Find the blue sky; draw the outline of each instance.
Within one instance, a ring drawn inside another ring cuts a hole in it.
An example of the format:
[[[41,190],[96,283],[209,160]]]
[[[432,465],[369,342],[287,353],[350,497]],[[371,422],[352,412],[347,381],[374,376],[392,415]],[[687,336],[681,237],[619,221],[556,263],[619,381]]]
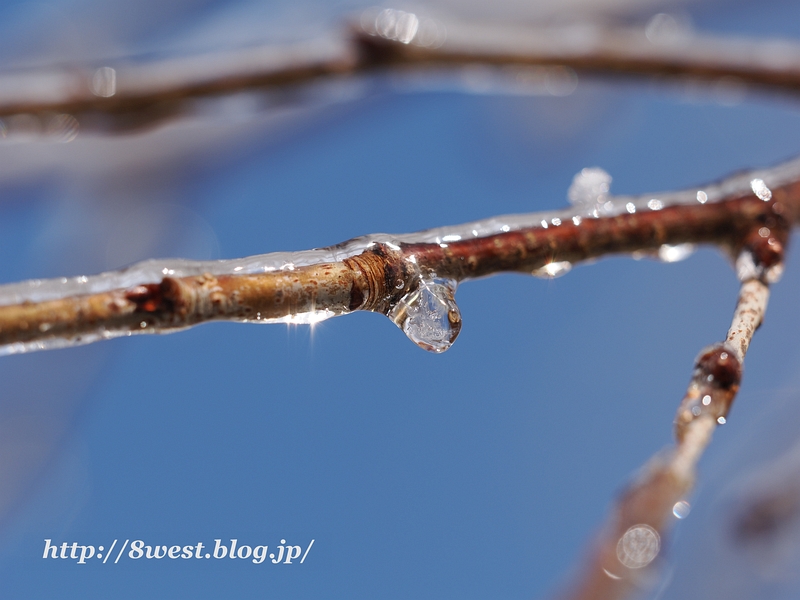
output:
[[[381,315],[357,314],[308,326],[212,324],[174,335],[133,337],[80,348],[4,358],[0,362],[2,432],[0,465],[7,481],[0,534],[0,573],[9,597],[110,598],[530,598],[554,588],[574,564],[618,492],[639,465],[671,441],[672,419],[699,349],[725,336],[738,285],[726,257],[704,248],[679,264],[611,257],[550,282],[511,274],[463,284],[456,294],[465,324],[456,345],[442,356],[423,352]],[[146,162],[105,172],[69,172],[66,154],[22,179],[6,175],[0,203],[0,281],[95,272],[112,262],[157,256],[223,258],[323,246],[371,232],[405,232],[497,215],[563,207],[571,177],[585,166],[601,166],[613,175],[612,193],[639,193],[701,184],[743,168],[767,166],[796,155],[800,113],[789,99],[751,93],[736,107],[688,97],[677,87],[581,78],[576,92],[565,98],[404,91],[388,80],[371,80],[358,98],[322,106],[289,121],[237,125],[160,165]],[[729,420],[704,459],[693,513],[677,529],[670,555],[681,557],[686,542],[714,527],[707,516],[718,492],[705,483],[724,471],[734,480],[747,468],[746,451],[758,427],[780,422],[796,380],[799,276],[794,251],[747,361],[744,385]],[[169,546],[224,543],[313,546],[303,565],[254,564],[246,560],[120,560],[119,564],[41,559],[45,540],[108,546],[116,538]],[[795,6],[736,3],[696,13],[697,27],[749,35],[800,35]],[[677,597],[694,574],[678,558],[666,597]],[[78,137],[74,152],[90,154],[105,142],[111,153],[125,143]],[[135,135],[145,152],[169,132]],[[147,243],[119,249],[109,231],[123,241],[147,236]]]

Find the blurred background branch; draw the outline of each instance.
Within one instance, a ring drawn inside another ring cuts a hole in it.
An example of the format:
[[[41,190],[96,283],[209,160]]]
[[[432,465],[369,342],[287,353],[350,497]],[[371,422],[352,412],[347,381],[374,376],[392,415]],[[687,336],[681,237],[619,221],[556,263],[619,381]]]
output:
[[[335,44],[307,42],[286,46],[253,47],[210,54],[118,65],[112,63],[100,66],[66,65],[43,71],[23,71],[0,76],[0,116],[7,118],[5,135],[37,133],[67,140],[81,127],[90,131],[119,132],[151,126],[166,119],[192,113],[202,99],[253,91],[289,94],[283,101],[291,102],[292,89],[317,82],[341,81],[362,75],[393,71],[409,76],[440,75],[443,69],[461,72],[466,87],[480,68],[492,68],[500,83],[519,93],[550,93],[563,96],[575,87],[576,71],[585,74],[676,79],[704,85],[735,98],[749,87],[794,94],[800,86],[800,43],[723,38],[689,30],[670,15],[660,14],[644,27],[617,27],[592,24],[530,28],[431,19],[409,12],[389,8],[367,10],[348,27],[342,27],[341,39]]]
[[[0,362],[0,515],[4,528],[0,567],[9,594],[154,596],[170,586],[197,597],[272,593],[300,597],[386,597],[388,583],[399,597],[530,597],[567,567],[585,534],[600,522],[602,503],[634,467],[669,440],[668,424],[693,354],[720,331],[738,282],[718,257],[703,250],[666,270],[656,263],[610,260],[543,285],[503,277],[463,287],[458,300],[471,330],[454,350],[431,362],[388,327],[355,317],[306,330],[209,326],[154,341],[146,336],[70,350],[9,357]],[[793,4],[592,2],[439,3],[368,10],[357,3],[148,2],[124,5],[85,0],[4,8],[0,99],[7,107],[0,150],[0,275],[3,283],[114,270],[147,257],[176,255],[202,260],[329,244],[368,231],[411,231],[498,214],[550,209],[582,167],[601,164],[616,174],[618,190],[691,189],[733,169],[776,164],[797,153],[797,110],[780,95],[752,94],[754,89],[795,91],[796,53],[798,10]],[[798,279],[790,267],[771,305],[770,323],[751,352],[735,415],[699,464],[698,495],[677,508],[676,518],[693,506],[692,518],[680,528],[663,582],[665,598],[796,596],[796,472],[795,381]],[[116,572],[100,582],[41,563],[39,542],[57,532],[77,538],[124,530],[138,536],[232,536],[280,522],[281,533],[312,532],[330,569],[297,578],[188,565],[144,583],[137,571]],[[622,557],[647,557],[647,529],[631,535]],[[657,248],[644,246],[666,262],[689,256],[689,248]],[[148,286],[131,297],[133,310],[157,305]],[[740,279],[760,264],[756,260],[736,265]],[[738,242],[759,242],[762,223]],[[747,475],[765,463],[770,478]]]

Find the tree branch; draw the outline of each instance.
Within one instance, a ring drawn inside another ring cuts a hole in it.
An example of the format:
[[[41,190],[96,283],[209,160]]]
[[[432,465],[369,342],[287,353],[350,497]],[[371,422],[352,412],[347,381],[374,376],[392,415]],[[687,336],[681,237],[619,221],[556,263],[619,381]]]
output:
[[[704,349],[697,358],[693,376],[676,417],[675,446],[653,457],[645,466],[639,477],[621,495],[603,530],[584,564],[578,583],[561,598],[565,600],[617,600],[625,597],[637,588],[650,588],[653,578],[652,568],[662,548],[662,539],[670,530],[674,517],[683,518],[688,507],[685,500],[693,485],[696,466],[718,425],[726,422],[727,414],[739,388],[744,357],[754,333],[763,320],[770,291],[765,283],[752,279],[743,283],[731,326],[726,341]]]
[[[458,68],[477,65],[523,69],[514,73],[520,85],[564,73],[523,71],[532,67],[564,67],[591,73],[646,77],[681,77],[722,83],[730,87],[747,85],[789,92],[800,90],[800,47],[797,43],[716,38],[687,32],[665,37],[646,36],[644,28],[600,28],[589,25],[567,28],[512,28],[450,22],[443,24],[402,11],[387,9],[377,13],[365,13],[359,26],[351,26],[349,35],[338,44],[308,44],[282,48],[251,48],[212,57],[202,56],[125,66],[92,68],[77,67],[56,71],[7,75],[0,79],[0,116],[28,115],[37,118],[42,129],[58,132],[65,127],[64,114],[77,119],[83,128],[117,131],[141,127],[184,113],[194,100],[246,91],[282,89],[332,78],[345,78],[385,70],[405,72]]]
[[[309,323],[360,309],[388,315],[419,346],[437,352],[447,350],[460,331],[461,319],[454,297],[455,287],[462,281],[504,272],[517,272],[552,277],[565,272],[575,263],[612,254],[646,252],[653,254],[679,244],[715,244],[735,258],[740,280],[774,281],[779,276],[790,227],[800,216],[800,163],[800,158],[768,171],[735,176],[700,190],[634,197],[608,197],[606,175],[586,169],[577,176],[570,193],[577,205],[557,212],[509,216],[406,235],[362,237],[332,248],[296,253],[272,254],[238,260],[195,263],[188,261],[142,263],[120,272],[63,280],[35,281],[0,287],[0,354],[66,346],[135,333],[164,333],[215,320]],[[734,334],[730,341],[741,346],[740,334]]]

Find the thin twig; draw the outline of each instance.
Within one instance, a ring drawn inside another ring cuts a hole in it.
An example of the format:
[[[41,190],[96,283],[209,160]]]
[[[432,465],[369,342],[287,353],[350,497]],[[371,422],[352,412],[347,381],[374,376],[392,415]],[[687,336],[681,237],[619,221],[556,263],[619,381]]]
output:
[[[583,565],[578,581],[570,591],[563,596],[564,600],[620,600],[636,589],[651,587],[654,577],[653,569],[663,545],[663,538],[669,531],[675,517],[681,518],[687,507],[685,500],[693,485],[696,466],[718,425],[726,422],[727,414],[739,388],[744,357],[754,333],[763,320],[770,291],[766,284],[757,280],[748,280],[742,285],[732,324],[725,342],[706,348],[697,359],[693,376],[676,418],[676,445],[650,459],[639,477],[622,493],[603,530]]]
[[[351,77],[381,70],[406,72],[451,69],[477,65],[518,69],[511,74],[522,88],[538,75],[523,70],[532,67],[564,67],[591,73],[647,77],[678,77],[722,83],[723,90],[751,86],[793,92],[800,89],[800,47],[797,43],[719,38],[690,33],[664,39],[648,39],[643,28],[598,28],[589,25],[564,29],[495,27],[454,22],[438,23],[399,11],[388,10],[350,28],[350,34],[338,44],[309,44],[283,48],[256,47],[208,57],[204,56],[111,67],[72,66],[58,70],[5,75],[0,80],[0,116],[35,115],[43,129],[63,129],[63,114],[77,118],[83,128],[114,131],[138,128],[185,112],[193,100],[253,90],[276,90],[333,78]],[[543,79],[561,73],[539,73]],[[427,36],[432,26],[436,33]]]

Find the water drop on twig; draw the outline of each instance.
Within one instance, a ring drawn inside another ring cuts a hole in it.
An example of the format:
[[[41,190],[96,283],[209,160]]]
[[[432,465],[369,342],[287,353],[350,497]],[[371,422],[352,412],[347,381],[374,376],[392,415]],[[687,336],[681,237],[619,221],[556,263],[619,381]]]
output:
[[[532,275],[546,279],[553,279],[567,274],[572,268],[572,264],[568,261],[559,261],[555,262],[552,262],[532,271]]]
[[[619,540],[617,546],[617,556],[620,562],[629,569],[637,569],[645,567],[655,559],[660,550],[660,537],[657,531],[647,524],[638,524],[629,528]]]
[[[695,245],[688,243],[683,244],[673,245],[664,244],[659,247],[658,254],[659,261],[670,263],[682,261],[688,258],[695,250]]]
[[[403,297],[400,301],[388,314],[389,318],[418,346],[431,352],[440,353],[449,349],[461,330],[461,318],[460,311],[454,299],[455,283],[447,279],[421,280],[418,286]]]
[[[675,517],[679,519],[683,519],[687,517],[691,510],[691,506],[688,501],[683,500],[679,500],[673,507],[673,513]]]

